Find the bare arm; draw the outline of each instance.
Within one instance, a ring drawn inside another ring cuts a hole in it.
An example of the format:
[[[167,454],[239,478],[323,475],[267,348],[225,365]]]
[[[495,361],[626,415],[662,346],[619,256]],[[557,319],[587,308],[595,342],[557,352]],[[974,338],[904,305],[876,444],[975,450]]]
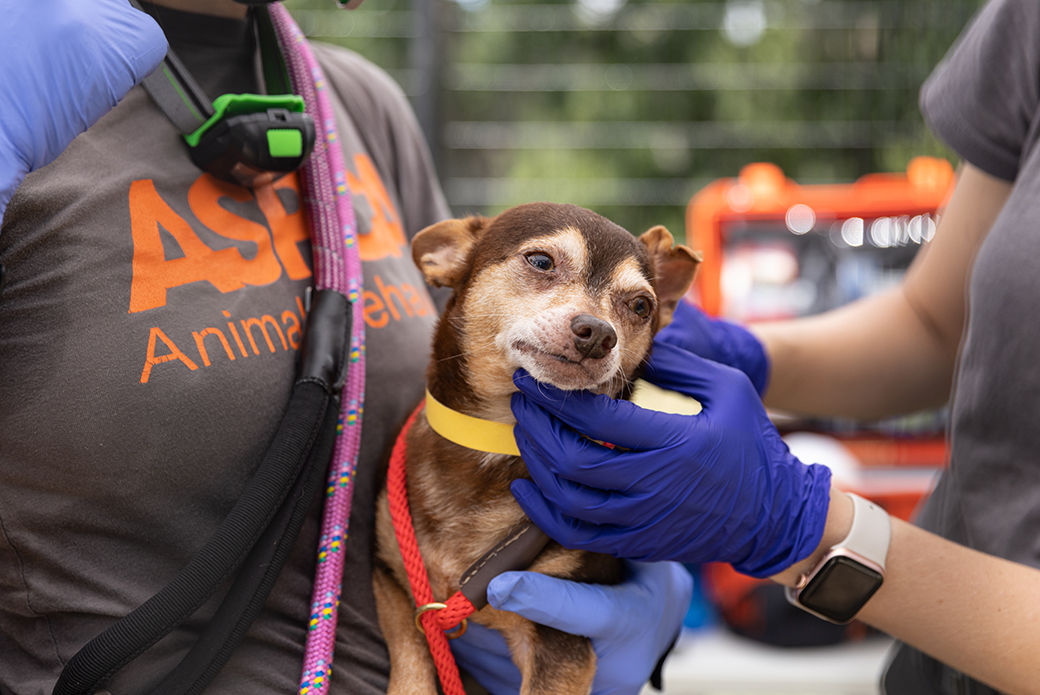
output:
[[[1012,184],[990,176],[969,165],[964,165],[934,240],[918,255],[899,288],[815,318],[754,327],[773,361],[774,376],[765,402],[777,407],[805,412],[878,417],[940,404],[948,397],[957,351],[965,321],[967,280],[974,257],[1011,192]],[[1040,682],[1035,677],[1040,648],[1040,571],[968,549],[893,518],[885,583],[857,617],[981,681],[1011,694],[1040,694]],[[815,555],[773,578],[792,586],[799,574],[814,566],[830,546],[845,536],[851,524],[852,503],[845,495],[833,489],[825,534]]]
[[[900,287],[818,316],[791,321],[757,324],[751,328],[764,345],[772,365],[770,384],[764,399],[767,406],[808,414],[872,418],[911,412],[944,403],[948,399],[957,350],[965,321],[967,279],[974,256],[1009,195],[1012,183],[992,177],[965,163],[933,240],[917,255]]]
[[[884,584],[857,617],[969,675],[1011,695],[1040,694],[1040,679],[1035,678],[1040,656],[1040,570],[974,551],[893,518]],[[832,488],[826,531],[816,554],[773,578],[783,584],[793,586],[797,577],[818,562],[829,547],[846,535],[851,524],[852,502],[843,494]]]

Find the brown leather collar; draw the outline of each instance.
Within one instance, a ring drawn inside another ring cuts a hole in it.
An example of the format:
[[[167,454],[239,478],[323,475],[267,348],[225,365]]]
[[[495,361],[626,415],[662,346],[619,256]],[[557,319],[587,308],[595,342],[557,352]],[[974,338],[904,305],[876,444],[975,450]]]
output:
[[[479,610],[488,604],[487,589],[491,580],[504,572],[527,569],[550,540],[548,536],[534,525],[530,520],[525,520],[511,529],[501,541],[483,555],[463,573],[460,583],[461,593]]]

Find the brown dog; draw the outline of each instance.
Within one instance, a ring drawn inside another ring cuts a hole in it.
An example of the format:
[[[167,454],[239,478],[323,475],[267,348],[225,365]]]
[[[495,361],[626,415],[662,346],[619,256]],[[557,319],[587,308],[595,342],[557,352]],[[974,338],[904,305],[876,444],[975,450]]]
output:
[[[669,322],[676,303],[692,283],[699,258],[685,246],[674,246],[670,232],[658,225],[637,238],[599,215],[575,206],[537,203],[512,208],[495,217],[445,221],[421,231],[412,242],[413,257],[430,284],[455,290],[436,329],[427,380],[429,393],[447,407],[474,417],[511,424],[510,396],[515,390],[512,373],[522,366],[537,380],[568,390],[586,389],[616,397],[626,395],[658,329]],[[510,481],[529,476],[521,458],[466,449],[437,435],[421,412],[407,436],[407,477],[410,509],[435,600],[442,601],[458,590],[463,571],[526,518],[510,493]],[[385,489],[378,502],[374,584],[379,618],[391,658],[390,695],[436,695],[436,676],[424,636],[415,628],[413,600],[392,526]],[[597,660],[587,638],[570,635],[487,606],[469,618],[503,633],[523,678],[522,694],[588,695]],[[567,579],[610,584],[622,581],[621,561],[609,556],[565,549],[552,541],[528,569]]]

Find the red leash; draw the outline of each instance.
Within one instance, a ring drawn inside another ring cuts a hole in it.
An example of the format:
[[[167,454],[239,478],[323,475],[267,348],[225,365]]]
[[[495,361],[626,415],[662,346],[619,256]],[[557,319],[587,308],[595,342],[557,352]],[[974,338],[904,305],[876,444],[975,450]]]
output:
[[[461,592],[457,592],[444,603],[435,603],[423,561],[418,547],[408,503],[405,461],[406,455],[406,435],[424,404],[421,403],[407,420],[394,445],[388,471],[388,490],[389,506],[395,533],[402,555],[416,607],[416,627],[425,634],[445,695],[465,695],[458,669],[448,645],[448,639],[460,636],[466,631],[466,618],[477,610]],[[457,631],[449,635],[444,632],[457,627]]]

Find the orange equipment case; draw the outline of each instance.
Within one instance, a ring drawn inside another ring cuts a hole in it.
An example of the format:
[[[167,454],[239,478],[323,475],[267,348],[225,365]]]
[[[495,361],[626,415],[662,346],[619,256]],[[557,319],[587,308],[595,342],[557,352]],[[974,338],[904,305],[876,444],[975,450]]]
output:
[[[786,178],[779,167],[769,163],[747,164],[736,178],[718,179],[697,193],[689,203],[686,212],[687,245],[702,252],[704,259],[689,297],[709,314],[739,321],[793,317],[798,314],[734,315],[733,302],[727,301],[724,268],[731,254],[731,229],[759,225],[759,240],[794,235],[823,234],[845,238],[845,229],[858,230],[860,245],[869,246],[875,243],[867,234],[877,220],[885,220],[892,245],[907,245],[915,219],[918,225],[912,247],[928,240],[954,181],[954,171],[946,160],[918,156],[909,163],[905,174],[869,174],[850,184],[800,185]],[[914,433],[912,422],[909,431],[896,436],[868,428],[832,433],[857,460],[864,475],[854,491],[878,502],[895,516],[908,520],[929,489],[934,472],[945,465],[947,452],[942,432]],[[730,626],[754,624],[762,618],[750,597],[751,588],[764,582],[737,574],[729,565],[711,565],[704,567],[708,589]],[[780,421],[780,429],[798,430]]]
[[[903,225],[923,215],[932,225],[952,186],[955,173],[947,160],[925,157],[912,158],[905,174],[869,174],[850,184],[800,185],[786,178],[780,168],[770,163],[753,163],[744,167],[737,178],[718,179],[694,195],[686,210],[687,245],[702,252],[704,259],[690,297],[710,314],[742,321],[749,317],[726,315],[722,278],[727,252],[726,228],[735,224],[773,223],[779,234],[791,236],[791,213],[800,211],[812,221],[811,229],[800,229],[794,234],[821,233],[860,219],[862,231],[869,220],[890,219]],[[946,463],[946,445],[941,435],[894,437],[866,430],[834,434],[865,469],[937,469]],[[896,516],[908,519],[921,496],[920,483],[909,482],[904,474],[901,481],[856,491],[875,499]],[[869,245],[869,236],[862,243]]]
[[[794,206],[806,206],[815,213],[815,226],[843,220],[926,215],[934,215],[944,202],[953,181],[953,169],[947,160],[917,156],[910,161],[905,174],[869,174],[850,184],[800,185],[786,178],[780,168],[771,163],[755,163],[744,166],[738,178],[720,179],[708,185],[692,198],[686,209],[687,244],[703,253],[704,262],[700,267],[695,287],[701,307],[710,314],[717,316],[722,313],[721,271],[723,263],[723,227],[728,222],[739,220],[783,221]]]

